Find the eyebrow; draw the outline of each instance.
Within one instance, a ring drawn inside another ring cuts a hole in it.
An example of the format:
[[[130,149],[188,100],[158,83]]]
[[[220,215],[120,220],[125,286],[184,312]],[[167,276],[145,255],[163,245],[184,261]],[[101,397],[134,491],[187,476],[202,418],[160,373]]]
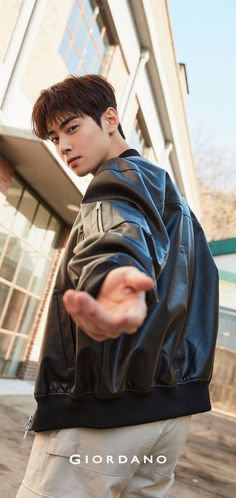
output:
[[[72,120],[81,116],[76,115],[74,116],[72,116],[64,120],[61,124],[59,128],[62,129]],[[57,133],[53,130],[49,130],[47,135],[49,139],[51,135],[55,133]]]

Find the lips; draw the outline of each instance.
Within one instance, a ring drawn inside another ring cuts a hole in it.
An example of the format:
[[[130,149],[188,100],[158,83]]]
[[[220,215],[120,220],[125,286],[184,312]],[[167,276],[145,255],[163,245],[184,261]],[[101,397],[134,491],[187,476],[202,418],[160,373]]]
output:
[[[77,162],[81,157],[82,156],[77,156],[75,157],[69,158],[67,161],[68,166],[74,167],[73,166],[73,165],[75,166]]]

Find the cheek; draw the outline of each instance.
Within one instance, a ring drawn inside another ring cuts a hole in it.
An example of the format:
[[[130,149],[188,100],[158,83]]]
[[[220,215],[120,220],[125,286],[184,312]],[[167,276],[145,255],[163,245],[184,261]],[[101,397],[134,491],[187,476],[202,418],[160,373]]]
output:
[[[109,137],[108,137],[103,133],[98,133],[93,135],[88,143],[88,147],[91,151],[92,152],[96,149],[97,152],[100,153],[98,152],[104,153],[104,151],[106,151],[109,145]]]

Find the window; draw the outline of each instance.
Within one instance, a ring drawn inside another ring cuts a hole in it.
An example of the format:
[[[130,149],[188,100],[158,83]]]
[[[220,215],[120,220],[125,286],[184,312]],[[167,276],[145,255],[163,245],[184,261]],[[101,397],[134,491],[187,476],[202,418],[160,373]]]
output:
[[[104,14],[105,7],[99,4],[98,0],[75,0],[70,14],[68,19],[66,28],[59,48],[59,52],[65,63],[70,74],[99,73],[109,46],[111,45],[111,40],[108,34]]]
[[[129,142],[132,147],[133,148],[134,148],[142,155],[146,147],[146,144],[144,136],[139,122],[138,117],[136,117],[134,125]]]
[[[141,155],[147,159],[156,163],[157,160],[149,138],[144,119],[140,110],[139,110],[136,116],[135,122],[129,140],[129,145],[133,148],[137,150]]]
[[[28,338],[37,315],[37,311],[49,276],[61,227],[61,223],[17,178],[13,178],[0,212],[0,345],[0,374],[7,376],[12,376],[16,375],[18,365],[26,348]]]

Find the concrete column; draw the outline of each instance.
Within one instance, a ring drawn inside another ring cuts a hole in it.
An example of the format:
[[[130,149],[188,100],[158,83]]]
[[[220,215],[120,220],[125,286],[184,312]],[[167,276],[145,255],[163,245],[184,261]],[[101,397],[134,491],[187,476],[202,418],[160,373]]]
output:
[[[5,114],[9,99],[10,100],[15,89],[19,87],[25,67],[27,63],[34,39],[37,33],[38,26],[45,6],[46,0],[25,0],[21,13],[18,19],[14,35],[12,39],[6,59],[6,67],[8,67],[8,73],[3,84],[0,86],[0,106]]]
[[[130,84],[127,89],[127,91],[121,103],[119,112],[120,116],[120,121],[122,122],[122,126],[126,128],[129,117],[129,106],[132,105],[133,100],[136,94],[137,86],[140,75],[144,69],[145,66],[149,59],[149,51],[143,48],[141,51],[139,60],[136,68],[133,74],[130,78]]]

